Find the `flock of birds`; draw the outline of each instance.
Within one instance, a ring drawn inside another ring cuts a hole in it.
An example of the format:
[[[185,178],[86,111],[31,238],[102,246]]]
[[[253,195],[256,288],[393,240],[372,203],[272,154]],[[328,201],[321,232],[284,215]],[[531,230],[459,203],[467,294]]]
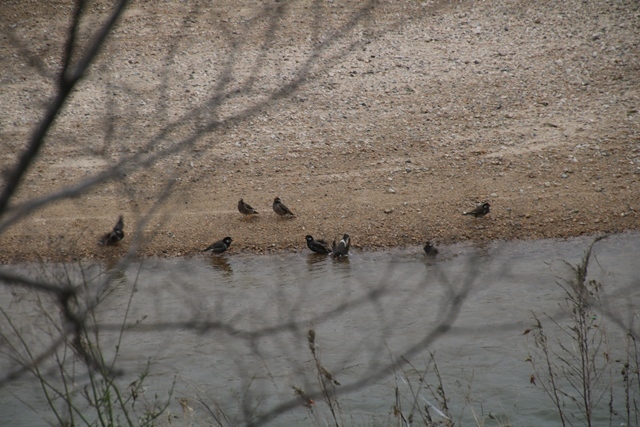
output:
[[[345,233],[339,242],[333,241],[330,248],[326,241],[322,239],[315,239],[310,235],[305,236],[306,242],[308,247],[312,252],[326,255],[330,254],[334,257],[339,257],[348,256],[351,240],[349,235]],[[118,244],[124,237],[124,225],[123,216],[121,215],[113,229],[104,235],[97,241],[100,246]],[[219,254],[227,251],[233,240],[232,238],[227,236],[220,240],[213,243],[201,252],[209,251]],[[275,197],[272,207],[275,213],[282,217],[295,217],[294,213],[284,205],[279,197]],[[476,218],[485,216],[490,210],[490,204],[486,202],[476,205],[473,210],[463,212],[463,215],[471,215]],[[238,211],[245,216],[259,215],[258,211],[252,207],[241,198],[238,203]],[[434,256],[439,252],[431,242],[426,242],[423,248],[426,254],[430,256]]]

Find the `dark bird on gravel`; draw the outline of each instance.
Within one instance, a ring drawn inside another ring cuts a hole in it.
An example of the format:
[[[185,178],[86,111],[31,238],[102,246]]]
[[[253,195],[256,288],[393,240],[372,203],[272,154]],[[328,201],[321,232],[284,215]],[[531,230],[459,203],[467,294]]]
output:
[[[248,204],[242,199],[240,199],[238,203],[238,211],[242,214],[246,216],[257,214],[258,214],[258,211],[256,210]]]
[[[426,254],[430,256],[434,256],[438,254],[438,249],[429,241],[427,241],[423,248]]]
[[[284,205],[279,197],[275,197],[273,204],[273,210],[280,216],[284,216],[282,217],[289,216],[289,217],[296,216]]]
[[[335,240],[333,241],[332,246],[332,256],[337,257],[348,256],[350,245],[350,237],[348,234],[344,234],[342,239],[336,244]]]
[[[123,217],[121,214],[116,224],[110,232],[106,233],[103,237],[98,240],[98,244],[101,246],[108,245],[114,245],[120,242],[124,238],[125,234],[123,230],[124,226]]]
[[[463,215],[473,215],[475,218],[482,217],[490,212],[490,204],[486,202],[485,203],[479,204],[476,207],[476,208],[471,211],[467,212],[463,212]]]
[[[202,251],[203,252],[210,251],[214,253],[222,253],[226,251],[230,246],[232,239],[231,237],[226,237],[221,240],[215,242]]]
[[[316,253],[323,254],[328,254],[333,251],[329,248],[327,242],[321,239],[315,240],[310,234],[305,237],[307,244],[308,248],[312,251]]]

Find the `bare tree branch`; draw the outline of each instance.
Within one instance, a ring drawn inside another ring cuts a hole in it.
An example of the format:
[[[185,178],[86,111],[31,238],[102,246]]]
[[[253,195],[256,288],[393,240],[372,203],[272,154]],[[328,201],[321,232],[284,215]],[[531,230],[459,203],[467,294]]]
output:
[[[70,65],[73,44],[77,27],[81,18],[83,0],[78,0],[78,5],[75,10],[74,19],[68,38],[63,69],[60,74],[58,91],[48,108],[43,119],[40,123],[31,137],[26,149],[22,154],[17,164],[9,173],[5,187],[0,196],[0,217],[5,214],[10,200],[18,187],[21,180],[43,145],[45,137],[75,85],[82,77],[95,57],[127,4],[127,0],[120,0],[112,12],[110,17],[100,29],[82,57],[78,60],[78,64],[71,74],[67,72]]]

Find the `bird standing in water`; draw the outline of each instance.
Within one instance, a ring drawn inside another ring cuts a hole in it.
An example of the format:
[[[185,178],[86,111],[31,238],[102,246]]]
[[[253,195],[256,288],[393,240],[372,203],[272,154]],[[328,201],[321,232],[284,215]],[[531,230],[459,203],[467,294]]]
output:
[[[210,251],[214,253],[222,253],[226,251],[229,247],[232,241],[232,237],[226,237],[221,240],[215,242],[203,250],[201,251],[203,252]]]
[[[348,256],[350,245],[350,237],[348,234],[344,234],[342,239],[336,244],[335,240],[333,241],[332,248],[332,256],[337,257]]]
[[[430,256],[434,256],[438,254],[438,249],[429,241],[427,241],[423,248],[426,254]]]
[[[490,204],[486,202],[485,203],[479,204],[478,204],[474,210],[466,212],[463,212],[463,215],[473,215],[475,218],[482,217],[490,212]]]
[[[242,199],[240,199],[238,203],[238,211],[242,214],[246,216],[250,216],[256,214],[258,214],[258,211],[256,210],[248,204]]]
[[[308,248],[312,251],[316,253],[323,254],[328,254],[332,252],[329,248],[327,242],[321,239],[315,240],[310,234],[305,237],[307,244]]]
[[[123,217],[121,214],[119,218],[113,229],[97,241],[100,246],[109,245],[114,245],[120,242],[124,238],[125,234],[123,230],[124,226]]]
[[[284,205],[279,197],[275,197],[273,204],[273,209],[275,213],[282,217],[292,217],[296,215],[293,213]]]

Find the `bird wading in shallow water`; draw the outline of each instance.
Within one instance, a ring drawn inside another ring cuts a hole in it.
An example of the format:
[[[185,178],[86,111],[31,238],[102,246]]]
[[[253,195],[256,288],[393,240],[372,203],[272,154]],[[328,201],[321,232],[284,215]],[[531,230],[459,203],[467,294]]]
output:
[[[124,226],[123,217],[121,214],[118,220],[112,231],[106,233],[103,237],[98,240],[98,245],[102,246],[107,245],[114,245],[118,243],[123,239],[125,234],[123,230]]]
[[[230,246],[232,239],[231,237],[226,237],[221,240],[215,242],[203,250],[201,251],[203,252],[210,251],[214,253],[222,253],[226,251]]]
[[[293,213],[284,205],[279,197],[275,197],[273,204],[273,209],[276,214],[282,217],[292,217],[296,215]]]
[[[333,241],[332,246],[332,257],[338,257],[347,256],[349,251],[350,245],[350,237],[348,234],[344,234],[342,239],[336,244],[335,240]]]
[[[482,217],[490,212],[490,204],[486,202],[485,203],[479,204],[476,207],[476,208],[471,211],[465,212],[463,212],[463,215],[473,215],[475,218]]]
[[[248,216],[258,214],[258,211],[256,210],[248,204],[242,199],[240,199],[238,203],[238,211],[242,214],[246,216]]]
[[[310,234],[305,237],[307,244],[308,248],[312,251],[316,253],[323,254],[328,254],[333,251],[329,248],[327,242],[321,239],[315,240]]]
[[[427,241],[423,248],[425,253],[430,256],[434,256],[438,254],[438,249],[429,241]]]

